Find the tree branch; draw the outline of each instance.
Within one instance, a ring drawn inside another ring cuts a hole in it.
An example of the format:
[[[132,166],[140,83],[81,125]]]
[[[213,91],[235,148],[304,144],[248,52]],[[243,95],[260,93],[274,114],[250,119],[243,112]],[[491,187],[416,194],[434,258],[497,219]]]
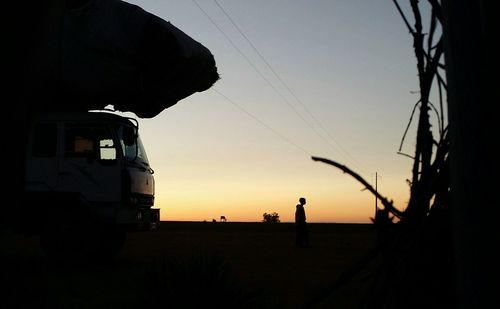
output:
[[[393,0],[394,3],[398,11],[406,25],[409,31],[413,36],[415,32],[408,21],[397,1],[398,0]]]
[[[403,214],[400,210],[396,209],[393,205],[393,202],[389,200],[381,195],[365,180],[358,174],[354,172],[349,168],[334,161],[327,159],[312,156],[312,161],[319,161],[336,167],[343,171],[343,172],[348,174],[360,182],[373,194],[381,201],[385,208],[397,217],[401,218]]]
[[[442,10],[441,5],[437,0],[428,0],[432,7],[433,13],[442,25],[443,23],[443,14]]]
[[[414,106],[414,107],[411,113],[410,118],[404,133],[402,138],[398,152],[401,152],[404,142],[405,138],[411,124],[415,111],[417,107],[420,103],[421,101],[419,100]]]
[[[412,159],[413,160],[414,160],[416,159],[412,156],[408,154],[404,153],[400,151],[398,151],[397,154],[405,156]]]

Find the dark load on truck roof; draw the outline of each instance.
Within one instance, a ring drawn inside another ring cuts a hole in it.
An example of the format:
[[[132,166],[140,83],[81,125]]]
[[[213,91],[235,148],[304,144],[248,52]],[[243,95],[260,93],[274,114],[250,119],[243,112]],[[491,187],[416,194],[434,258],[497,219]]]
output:
[[[31,109],[45,111],[84,111],[92,109],[101,109],[111,104],[116,110],[133,112],[140,118],[151,118],[190,95],[210,88],[219,78],[214,58],[208,49],[168,22],[150,13],[135,5],[116,0],[91,0],[87,1],[73,1],[74,5],[55,10],[50,17],[60,21],[53,24],[54,31],[47,32],[42,38],[45,42],[39,50],[39,57],[34,58],[34,64],[31,68],[34,80],[45,80],[38,86],[40,90],[31,92],[37,98],[27,102]],[[43,69],[48,68],[50,73]]]

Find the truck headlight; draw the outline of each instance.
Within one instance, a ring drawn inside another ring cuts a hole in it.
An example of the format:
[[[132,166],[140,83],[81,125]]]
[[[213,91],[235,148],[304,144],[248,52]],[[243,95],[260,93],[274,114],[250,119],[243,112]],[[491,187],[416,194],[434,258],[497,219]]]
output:
[[[132,205],[136,205],[138,201],[138,198],[135,196],[131,196],[130,198],[130,202]]]

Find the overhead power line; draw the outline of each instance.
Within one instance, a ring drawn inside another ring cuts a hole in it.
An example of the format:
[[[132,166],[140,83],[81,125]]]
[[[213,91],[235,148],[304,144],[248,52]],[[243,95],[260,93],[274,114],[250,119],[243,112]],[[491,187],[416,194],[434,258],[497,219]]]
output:
[[[311,125],[283,95],[264,75],[249,58],[234,42],[225,32],[211,17],[199,4],[196,0],[192,0],[195,4],[200,10],[218,30],[229,42],[232,46],[247,62],[255,71],[273,90],[295,113],[311,130],[332,148],[336,152],[340,152],[334,147]]]
[[[217,0],[214,0],[215,3],[235,28],[240,34],[248,43],[259,57],[273,74],[281,84],[302,107],[306,112],[322,130],[336,145],[340,149],[344,156],[345,156],[353,162],[357,163],[355,159],[329,132],[322,123],[307,107],[303,102],[295,93],[291,88],[277,72],[248,37],[229,14]],[[326,142],[330,144],[329,141]],[[335,149],[337,151],[339,150]]]
[[[271,88],[292,110],[312,131],[336,153],[340,154],[346,159],[359,166],[355,159],[346,151],[326,129],[316,117],[309,111],[305,105],[295,94],[291,89],[284,81],[260,52],[244,33],[223,7],[215,0],[214,0],[216,4],[223,13],[252,48],[280,82],[290,93],[304,109],[309,115],[326,134],[330,139],[334,141],[337,146],[333,144],[310,123],[287,99],[259,69],[250,59],[235,43],[229,36],[199,4],[196,0],[192,0],[197,7],[226,39],[231,45],[246,61],[253,69]],[[258,122],[262,124],[262,121],[258,120]],[[277,132],[272,128],[276,135]],[[251,118],[255,118],[253,114]],[[242,110],[241,106],[238,107]],[[246,110],[245,113],[249,114]]]
[[[248,111],[231,99],[213,87],[212,90],[218,94],[222,97],[227,101],[246,114],[261,125],[286,142],[290,144],[296,148],[302,151],[308,155],[308,156],[312,156],[310,152],[307,151],[307,150],[291,140],[270,126],[253,114]]]

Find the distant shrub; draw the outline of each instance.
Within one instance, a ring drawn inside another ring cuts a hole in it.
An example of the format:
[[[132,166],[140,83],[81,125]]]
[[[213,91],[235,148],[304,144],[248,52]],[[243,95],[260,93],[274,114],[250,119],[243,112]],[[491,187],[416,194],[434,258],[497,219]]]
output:
[[[274,213],[264,213],[263,216],[263,222],[266,223],[279,223],[280,221],[279,216],[277,212],[272,212]]]

